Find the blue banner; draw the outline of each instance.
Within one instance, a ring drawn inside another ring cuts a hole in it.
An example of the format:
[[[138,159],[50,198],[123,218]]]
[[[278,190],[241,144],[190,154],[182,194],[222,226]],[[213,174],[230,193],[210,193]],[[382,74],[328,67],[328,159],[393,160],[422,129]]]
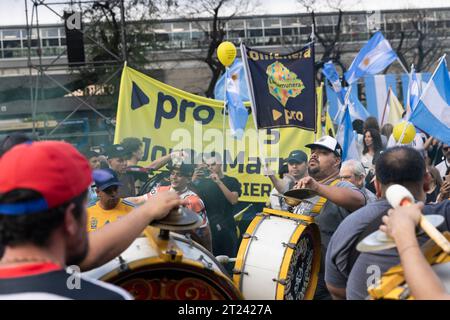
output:
[[[284,55],[259,51],[242,45],[241,48],[244,65],[247,75],[248,85],[251,97],[253,115],[258,128],[296,127],[316,132],[316,115],[314,65],[314,45],[308,45],[298,51]]]

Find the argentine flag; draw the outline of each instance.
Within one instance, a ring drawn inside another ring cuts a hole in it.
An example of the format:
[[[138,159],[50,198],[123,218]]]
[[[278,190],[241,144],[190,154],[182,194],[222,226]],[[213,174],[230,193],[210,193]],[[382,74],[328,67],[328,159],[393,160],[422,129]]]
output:
[[[239,91],[238,85],[235,80],[231,76],[229,70],[226,70],[226,101],[229,117],[229,124],[231,131],[232,136],[238,140],[242,139],[247,121],[248,117],[248,112],[244,105],[240,96]]]
[[[348,107],[346,107],[344,112],[344,116],[343,116],[337,132],[336,139],[342,147],[343,152],[342,155],[342,162],[350,159],[360,160],[359,155],[357,144],[357,135],[353,130],[351,117],[350,115],[350,111]]]
[[[444,55],[435,71],[423,92],[418,103],[414,109],[409,120],[411,122],[418,128],[446,144],[450,145],[450,79]]]
[[[348,83],[352,84],[360,78],[368,74],[377,74],[383,70],[398,58],[396,54],[388,42],[380,31],[377,31],[360,51],[352,63],[349,69],[345,74],[345,78]]]
[[[387,74],[385,75],[369,75],[364,78],[365,84],[367,107],[367,109],[370,115],[376,117],[379,123],[381,123],[383,113],[386,103],[388,96],[389,88],[391,88],[393,93],[397,96],[397,80],[395,74]]]
[[[245,76],[245,71],[241,59],[238,58],[237,57],[227,72],[231,75],[231,77],[237,81],[240,95],[242,101],[250,101],[249,96],[249,91],[247,86],[247,82]],[[224,100],[224,88],[226,76],[226,72],[217,80],[214,91],[214,98],[217,100]]]
[[[402,74],[401,79],[402,83],[403,101],[404,105],[407,110],[409,105],[413,107],[412,103],[416,104],[417,103],[422,91],[431,77],[431,73],[416,73],[411,67],[411,74]],[[413,87],[417,86],[418,90],[418,94],[415,93],[416,89]],[[416,85],[413,83],[417,81]],[[409,113],[408,117],[411,114]]]
[[[353,87],[352,90],[349,95],[348,100],[348,107],[350,115],[351,122],[352,122],[357,119],[359,119],[365,121],[370,115],[366,108],[364,106],[360,101],[357,96],[358,95],[353,92]],[[345,113],[341,112],[344,110],[344,105],[339,103],[339,107],[341,111],[342,110],[336,117],[336,123],[340,124]],[[347,93],[348,89],[344,87],[343,92],[344,98]]]
[[[334,92],[338,93],[338,97],[341,98],[341,103],[345,102],[343,100],[344,96],[340,93],[342,90],[341,82],[339,78],[339,76],[336,70],[332,61],[327,61],[323,66],[322,72],[325,76],[330,82],[334,91]]]

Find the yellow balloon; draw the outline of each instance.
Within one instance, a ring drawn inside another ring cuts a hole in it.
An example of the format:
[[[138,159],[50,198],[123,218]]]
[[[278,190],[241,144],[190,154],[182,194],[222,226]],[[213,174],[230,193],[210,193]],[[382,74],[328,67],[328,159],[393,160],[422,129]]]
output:
[[[237,51],[236,53],[236,48],[234,44],[228,41],[225,41],[220,44],[217,49],[217,55],[220,62],[226,67],[230,66],[234,61],[236,57]]]
[[[393,135],[396,142],[400,142],[399,141],[403,133],[405,130],[402,141],[399,143],[404,144],[408,144],[412,142],[413,141],[416,134],[416,131],[412,123],[406,121],[402,121],[394,126],[393,131]]]

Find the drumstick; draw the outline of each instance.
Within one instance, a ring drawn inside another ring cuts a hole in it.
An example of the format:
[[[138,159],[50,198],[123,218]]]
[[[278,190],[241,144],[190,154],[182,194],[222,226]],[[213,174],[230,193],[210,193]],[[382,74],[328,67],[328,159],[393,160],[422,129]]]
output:
[[[400,185],[391,185],[386,191],[386,198],[393,208],[397,208],[401,206],[409,206],[414,204],[414,198],[410,192],[404,187]],[[425,218],[423,214],[421,214],[419,224],[426,234],[443,250],[447,253],[450,253],[450,242]]]

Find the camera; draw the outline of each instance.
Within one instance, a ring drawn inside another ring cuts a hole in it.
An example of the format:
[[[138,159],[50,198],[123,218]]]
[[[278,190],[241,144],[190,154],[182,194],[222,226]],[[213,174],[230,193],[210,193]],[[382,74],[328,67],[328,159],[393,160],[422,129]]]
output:
[[[208,178],[211,174],[211,171],[206,167],[202,167],[197,170],[197,174],[203,176],[204,178]]]

